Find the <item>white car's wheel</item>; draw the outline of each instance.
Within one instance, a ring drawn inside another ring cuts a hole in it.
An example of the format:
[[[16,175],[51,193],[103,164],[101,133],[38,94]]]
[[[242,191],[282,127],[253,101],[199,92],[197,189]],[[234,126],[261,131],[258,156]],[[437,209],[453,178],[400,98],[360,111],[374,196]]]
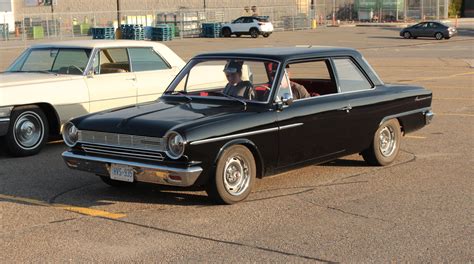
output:
[[[254,28],[251,28],[249,34],[250,32],[251,37],[253,38],[257,38],[259,35],[259,33],[258,29]]]
[[[10,119],[10,125],[7,134],[5,138],[7,150],[14,156],[26,156],[38,153],[47,141],[49,130],[48,121],[42,110],[36,106],[25,106],[21,107],[18,107],[13,110]]]

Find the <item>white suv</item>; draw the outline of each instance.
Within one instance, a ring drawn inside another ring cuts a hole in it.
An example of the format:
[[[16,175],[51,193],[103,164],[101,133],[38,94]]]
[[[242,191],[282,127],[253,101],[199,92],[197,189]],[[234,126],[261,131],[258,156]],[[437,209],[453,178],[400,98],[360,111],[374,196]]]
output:
[[[229,37],[234,33],[238,38],[242,35],[249,35],[254,38],[256,38],[260,35],[266,38],[273,32],[273,27],[272,23],[268,21],[268,16],[244,16],[235,20],[231,23],[223,24],[222,27],[222,35],[225,37]]]

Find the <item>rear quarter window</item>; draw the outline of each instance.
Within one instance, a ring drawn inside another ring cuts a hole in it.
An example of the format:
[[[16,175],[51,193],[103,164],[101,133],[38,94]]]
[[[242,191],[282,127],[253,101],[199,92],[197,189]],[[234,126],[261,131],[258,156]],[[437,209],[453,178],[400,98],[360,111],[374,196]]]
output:
[[[350,92],[363,90],[367,90],[372,88],[371,84],[366,77],[352,60],[348,58],[340,58],[332,60],[334,63],[339,85],[342,92]]]

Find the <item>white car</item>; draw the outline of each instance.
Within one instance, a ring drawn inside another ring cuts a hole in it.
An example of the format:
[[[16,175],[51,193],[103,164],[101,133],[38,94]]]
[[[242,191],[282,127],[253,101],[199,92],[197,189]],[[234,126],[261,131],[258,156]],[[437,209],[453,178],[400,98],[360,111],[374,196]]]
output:
[[[242,35],[249,35],[254,38],[257,38],[260,34],[264,37],[269,37],[273,30],[274,29],[272,23],[269,21],[267,16],[244,16],[235,20],[231,23],[223,24],[221,29],[223,37],[229,37],[232,35],[236,35],[238,38]]]
[[[123,40],[80,40],[34,45],[21,54],[6,71],[0,74],[0,136],[3,140],[2,144],[12,155],[23,156],[35,154],[39,152],[50,136],[59,135],[63,124],[71,118],[94,112],[122,106],[156,100],[185,64],[183,60],[165,45],[156,42]]]

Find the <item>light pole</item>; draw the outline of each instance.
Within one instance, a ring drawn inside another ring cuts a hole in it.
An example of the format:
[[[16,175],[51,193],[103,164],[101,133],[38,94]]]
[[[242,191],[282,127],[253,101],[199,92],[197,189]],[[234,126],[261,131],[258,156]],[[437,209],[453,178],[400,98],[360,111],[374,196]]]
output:
[[[333,0],[333,5],[332,20],[332,24],[334,27],[335,23],[335,17],[336,19],[335,14],[335,8],[336,10],[335,5],[335,0]]]

